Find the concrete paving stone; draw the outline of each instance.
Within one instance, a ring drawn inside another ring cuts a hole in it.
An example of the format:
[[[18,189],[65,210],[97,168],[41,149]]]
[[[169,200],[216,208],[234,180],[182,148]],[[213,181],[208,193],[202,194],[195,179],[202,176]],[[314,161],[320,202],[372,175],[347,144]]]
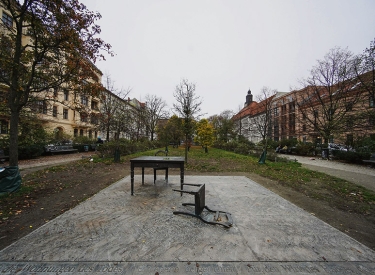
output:
[[[141,176],[135,175],[135,196],[130,196],[130,177],[126,177],[14,243],[0,252],[0,274],[179,274],[375,274],[375,251],[365,246],[253,181],[245,177],[227,176],[185,176],[185,183],[193,183],[206,184],[206,205],[215,210],[231,212],[234,224],[229,230],[221,226],[206,224],[194,217],[173,214],[174,210],[195,211],[192,206],[182,206],[182,202],[194,202],[194,197],[187,194],[181,195],[171,189],[179,189],[179,176],[170,176],[168,184],[159,179],[154,186],[152,175],[145,175],[145,185],[141,185]]]

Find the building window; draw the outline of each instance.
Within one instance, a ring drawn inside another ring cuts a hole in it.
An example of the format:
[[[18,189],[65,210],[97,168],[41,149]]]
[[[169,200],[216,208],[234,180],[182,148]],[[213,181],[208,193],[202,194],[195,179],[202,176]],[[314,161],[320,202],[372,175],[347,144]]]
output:
[[[3,11],[2,16],[2,21],[4,24],[5,25],[11,28],[12,26],[13,28],[13,20],[11,16]]]
[[[345,107],[346,111],[352,111],[353,109],[353,103],[351,102],[347,103],[346,102]]]
[[[83,136],[83,132],[84,133],[82,128],[81,130],[80,128],[80,136]]]
[[[281,111],[282,115],[286,113],[286,108],[287,110],[286,105],[282,105],[281,107]],[[275,113],[275,115],[276,115],[276,114]]]
[[[99,110],[98,107],[98,102],[96,101],[92,101],[91,104],[91,109],[94,110]]]
[[[92,139],[92,130],[89,130],[89,138]]]
[[[371,126],[375,126],[375,116],[374,115],[370,115],[369,118],[368,122],[369,120],[369,125]]]
[[[0,120],[0,134],[8,134],[8,122],[5,120]]]
[[[295,102],[291,102],[290,104],[289,102],[289,110],[290,112],[294,112],[295,110]]]
[[[36,111],[39,113],[43,114],[47,114],[47,103],[43,100],[39,100],[35,102],[36,106]]]
[[[68,119],[68,109],[63,109],[63,119]]]
[[[98,124],[98,116],[94,114],[91,114],[91,123],[94,124]]]
[[[59,97],[58,96],[59,89],[56,87],[54,88],[53,89],[53,93],[55,98]]]
[[[305,132],[306,132],[306,125],[302,125],[302,131]]]
[[[69,91],[64,91],[64,101],[68,101],[69,99]]]
[[[53,106],[53,117],[57,117],[57,106]]]
[[[88,106],[88,97],[86,96],[81,96],[81,104],[87,106]]]
[[[277,124],[278,125],[274,125],[274,137],[278,137],[279,135],[279,125]]]
[[[346,145],[351,145],[349,146],[353,145],[353,135],[352,134],[348,134],[347,136]]]
[[[278,115],[278,108],[276,108],[278,107],[274,108],[274,116],[277,117]]]
[[[78,129],[74,129],[74,137],[77,137],[78,135]]]
[[[347,129],[349,129],[349,131],[352,127],[353,129],[354,121],[353,117],[350,116],[350,118],[349,116],[346,122]]]
[[[80,121],[83,122],[87,122],[88,121],[88,117],[86,113],[80,113]]]

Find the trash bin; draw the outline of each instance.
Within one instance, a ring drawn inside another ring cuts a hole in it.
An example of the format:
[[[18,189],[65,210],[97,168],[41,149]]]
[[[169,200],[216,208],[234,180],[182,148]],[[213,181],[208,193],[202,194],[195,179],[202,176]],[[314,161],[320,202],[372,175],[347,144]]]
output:
[[[89,151],[89,145],[84,145],[84,151],[87,152]]]
[[[258,162],[260,164],[265,164],[267,152],[268,151],[264,150],[263,151],[260,158]]]
[[[327,148],[323,148],[322,151],[321,155],[323,159],[329,159],[329,149]]]
[[[118,163],[119,161],[120,163],[120,150],[119,149],[115,149],[114,154],[114,162]]]
[[[4,167],[0,168],[0,195],[13,192],[18,190],[20,188],[21,182],[21,177],[19,171],[18,166],[7,166],[9,167]]]

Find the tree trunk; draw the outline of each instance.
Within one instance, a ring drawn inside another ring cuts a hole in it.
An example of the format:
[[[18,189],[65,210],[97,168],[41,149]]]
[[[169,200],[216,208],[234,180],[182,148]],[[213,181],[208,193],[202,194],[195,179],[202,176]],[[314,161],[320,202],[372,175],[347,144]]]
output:
[[[10,123],[10,133],[9,154],[9,166],[18,166],[18,133],[19,119],[19,115],[20,115],[18,111],[13,111],[11,112]]]
[[[188,161],[188,135],[186,135],[185,138],[185,162],[187,165]]]
[[[107,126],[106,133],[106,141],[109,142],[109,134],[110,130],[109,126]]]

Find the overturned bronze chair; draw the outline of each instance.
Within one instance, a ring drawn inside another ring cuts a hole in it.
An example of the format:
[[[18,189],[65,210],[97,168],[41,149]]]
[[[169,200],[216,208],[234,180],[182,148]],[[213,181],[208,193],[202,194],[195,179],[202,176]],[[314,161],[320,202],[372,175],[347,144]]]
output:
[[[233,223],[232,218],[230,213],[222,211],[218,211],[212,210],[205,205],[205,184],[186,184],[185,182],[182,186],[182,189],[184,185],[191,186],[195,186],[199,187],[197,191],[179,190],[173,189],[173,191],[190,194],[195,196],[195,203],[183,203],[182,206],[194,206],[195,208],[194,213],[188,212],[178,211],[174,211],[173,214],[180,214],[192,216],[198,218],[204,222],[210,224],[221,225],[227,228],[231,227]],[[207,211],[203,212],[206,208]],[[215,214],[209,214],[213,212]]]

